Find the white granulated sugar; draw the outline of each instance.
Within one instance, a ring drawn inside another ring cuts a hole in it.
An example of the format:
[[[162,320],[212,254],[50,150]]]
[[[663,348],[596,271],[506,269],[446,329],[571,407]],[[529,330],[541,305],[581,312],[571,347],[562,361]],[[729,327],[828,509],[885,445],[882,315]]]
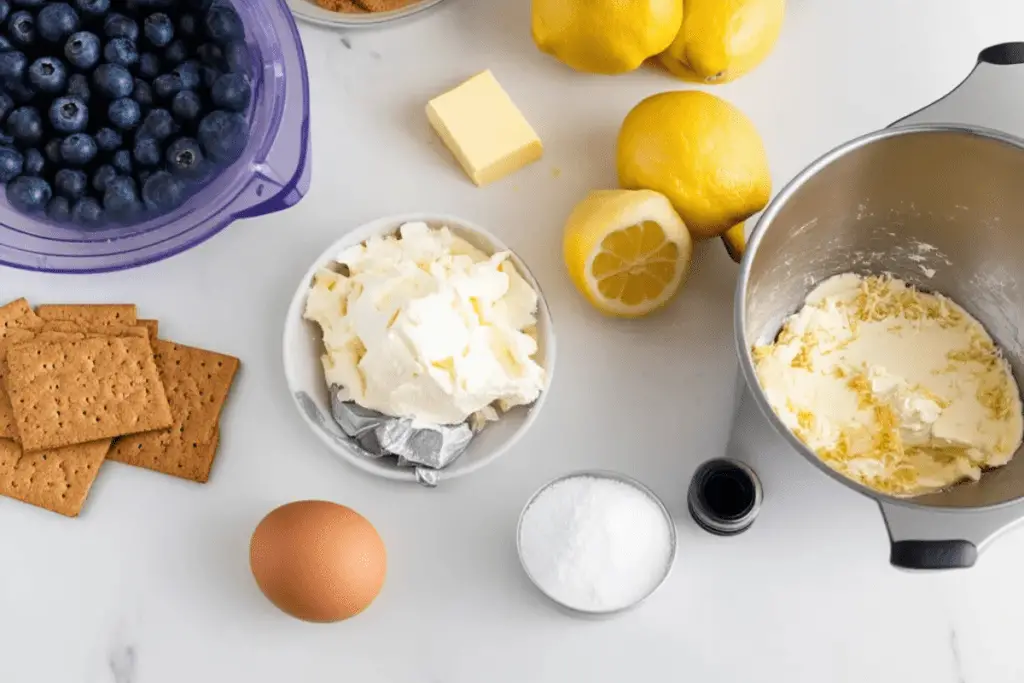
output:
[[[663,578],[672,553],[671,531],[660,506],[643,492],[623,482],[588,476],[580,476],[561,481],[544,490],[527,509],[523,517],[520,534],[520,543],[523,562],[528,572],[543,591],[562,604],[583,611],[610,611],[626,607],[645,597]]]

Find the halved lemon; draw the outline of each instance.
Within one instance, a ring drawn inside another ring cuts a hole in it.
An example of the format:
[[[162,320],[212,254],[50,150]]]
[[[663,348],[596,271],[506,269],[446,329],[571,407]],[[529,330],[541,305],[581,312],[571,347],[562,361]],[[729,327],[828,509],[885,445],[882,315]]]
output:
[[[681,287],[688,273],[692,256],[692,241],[688,230],[669,200],[662,194],[648,190],[602,190],[592,192],[575,208],[566,223],[564,235],[564,258],[571,279],[578,290],[602,313],[619,317],[641,317],[665,305]]]

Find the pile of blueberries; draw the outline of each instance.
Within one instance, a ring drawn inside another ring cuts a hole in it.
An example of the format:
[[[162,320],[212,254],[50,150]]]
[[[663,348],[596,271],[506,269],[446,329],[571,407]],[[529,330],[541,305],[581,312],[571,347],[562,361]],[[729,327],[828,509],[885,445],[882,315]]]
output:
[[[245,116],[253,96],[249,78],[252,66],[241,18],[227,0],[0,0],[0,183],[5,183],[8,203],[22,213],[45,213],[51,221],[95,229],[111,223],[130,224],[169,212],[243,152],[248,142],[249,128]]]

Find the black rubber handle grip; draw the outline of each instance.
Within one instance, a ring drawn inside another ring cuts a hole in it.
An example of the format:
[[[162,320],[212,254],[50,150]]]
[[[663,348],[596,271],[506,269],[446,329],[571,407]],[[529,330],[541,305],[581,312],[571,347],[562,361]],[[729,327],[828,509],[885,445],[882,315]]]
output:
[[[943,540],[939,541],[907,540],[893,542],[891,546],[890,563],[894,566],[907,569],[924,569],[928,570],[966,568],[973,566],[977,560],[978,552],[977,548],[972,542],[965,540]]]
[[[1010,42],[991,46],[981,51],[978,59],[979,63],[986,63],[996,65],[1014,65],[1024,63],[1024,42]]]

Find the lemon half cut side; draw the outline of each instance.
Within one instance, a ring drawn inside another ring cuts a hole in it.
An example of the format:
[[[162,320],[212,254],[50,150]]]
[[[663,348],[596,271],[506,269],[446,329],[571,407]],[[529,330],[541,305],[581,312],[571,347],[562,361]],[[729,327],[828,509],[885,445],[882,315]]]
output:
[[[583,296],[602,313],[618,317],[640,317],[659,309],[671,300],[686,279],[692,256],[692,240],[684,223],[665,196],[649,190],[603,190],[593,192],[574,209],[566,224],[564,239],[564,257],[570,277]]]

